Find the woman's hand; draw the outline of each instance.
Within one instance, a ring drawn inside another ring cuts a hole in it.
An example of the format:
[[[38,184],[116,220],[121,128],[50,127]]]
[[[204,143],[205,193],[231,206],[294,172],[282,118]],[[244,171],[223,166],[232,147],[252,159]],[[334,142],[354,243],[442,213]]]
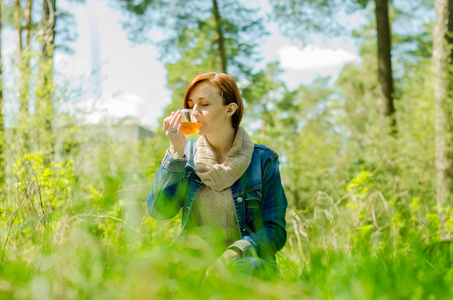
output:
[[[175,157],[180,158],[184,158],[184,151],[186,143],[186,139],[182,132],[182,126],[180,123],[182,117],[180,111],[172,112],[170,116],[164,119],[163,128],[164,131],[170,141],[170,145],[169,150],[171,154]]]
[[[229,275],[229,270],[232,266],[234,262],[242,257],[242,253],[240,253],[234,250],[229,249],[224,252],[216,261],[215,263],[210,266],[207,270],[205,275],[205,279],[203,280],[203,284],[208,280],[214,278],[224,278]]]

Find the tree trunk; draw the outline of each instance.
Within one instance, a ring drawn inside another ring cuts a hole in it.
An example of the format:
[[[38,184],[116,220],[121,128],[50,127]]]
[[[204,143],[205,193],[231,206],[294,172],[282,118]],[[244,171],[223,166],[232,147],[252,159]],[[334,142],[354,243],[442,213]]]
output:
[[[52,119],[53,115],[52,94],[54,88],[53,77],[53,67],[54,47],[56,19],[56,0],[43,0],[43,5],[41,25],[41,53],[39,65],[40,66],[38,84],[38,98],[36,110],[38,117],[38,121],[42,123],[41,129],[37,134],[38,148],[45,153],[45,162],[48,163],[53,156],[54,152],[54,138],[52,130]]]
[[[19,60],[21,55],[23,46],[22,43],[22,14],[20,0],[15,0],[14,9],[14,19],[17,23],[17,31],[18,47],[18,51],[17,49],[18,55]]]
[[[226,54],[225,50],[223,33],[222,28],[222,21],[218,8],[217,0],[213,0],[213,12],[216,23],[218,39],[217,38],[218,46],[218,52],[219,58],[220,60],[219,65],[221,72],[226,73],[227,73],[227,63]]]
[[[394,136],[397,132],[394,103],[393,102],[393,95],[394,91],[393,82],[391,62],[391,37],[388,12],[388,0],[375,0],[375,12],[377,27],[378,64],[378,87],[380,96],[379,111],[380,109],[381,119],[389,121],[391,128],[391,132]]]
[[[20,146],[27,152],[30,150],[29,137],[29,128],[28,124],[29,120],[29,95],[30,77],[29,52],[31,44],[27,38],[24,46],[23,35],[24,28],[22,24],[24,13],[27,17],[27,21],[31,21],[31,7],[28,0],[27,2],[25,12],[22,11],[20,0],[15,0],[14,11],[14,17],[17,28],[17,65],[19,72],[18,96],[20,105],[19,110],[18,122],[19,142]],[[27,30],[27,37],[29,34],[29,30]],[[25,28],[29,28],[28,23]]]
[[[0,191],[4,200],[5,185],[6,177],[6,171],[5,148],[5,143],[6,143],[5,139],[4,116],[3,92],[3,76],[2,53],[2,11],[3,1],[0,1]]]
[[[433,36],[433,60],[435,76],[435,108],[436,112],[435,129],[436,133],[435,137],[436,155],[436,177],[437,181],[436,188],[436,199],[438,207],[444,207],[452,193],[453,179],[453,71],[453,7],[453,0],[436,0],[435,4],[436,14],[436,18]]]
[[[26,44],[27,50],[31,50],[31,45],[32,25],[32,9],[33,1],[31,0],[27,0],[25,9],[24,14],[26,25]]]
[[[53,59],[53,52],[55,36],[56,16],[56,0],[43,0],[43,5],[42,18],[41,29],[44,31],[42,32],[41,49],[42,57]]]

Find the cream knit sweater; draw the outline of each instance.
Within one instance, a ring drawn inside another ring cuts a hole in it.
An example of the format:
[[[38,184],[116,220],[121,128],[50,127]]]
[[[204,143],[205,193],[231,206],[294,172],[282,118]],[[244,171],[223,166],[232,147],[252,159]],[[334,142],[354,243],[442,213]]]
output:
[[[232,147],[228,153],[225,160],[222,164],[218,163],[216,152],[205,136],[201,136],[196,143],[197,151],[194,158],[195,168],[197,174],[204,184],[200,189],[193,203],[186,228],[188,234],[194,234],[200,237],[212,245],[216,254],[219,255],[230,245],[240,238],[236,215],[230,187],[242,176],[250,164],[254,149],[254,144],[243,127],[239,127]]]

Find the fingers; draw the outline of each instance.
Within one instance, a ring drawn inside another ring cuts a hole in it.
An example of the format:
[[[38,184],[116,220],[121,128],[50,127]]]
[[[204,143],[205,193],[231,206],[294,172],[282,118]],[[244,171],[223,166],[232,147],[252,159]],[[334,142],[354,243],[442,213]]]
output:
[[[180,112],[178,111],[176,112],[172,112],[170,116],[164,119],[163,126],[164,133],[165,132],[167,135],[174,132],[171,131],[180,131],[179,127],[180,123],[182,117]]]
[[[181,112],[177,111],[178,112],[172,112],[170,116],[164,119],[163,125],[163,129],[166,135],[170,142],[169,150],[172,155],[178,158],[184,158],[184,151],[186,143],[186,139],[182,132],[182,126],[180,122],[182,117]]]
[[[170,124],[170,120],[171,122],[173,115],[176,113],[172,112],[171,114],[172,115],[164,119],[163,126],[163,128],[164,132],[167,132]]]
[[[180,122],[182,117],[180,112],[179,111],[172,115],[172,118],[169,123],[169,130],[172,131],[178,131],[178,126],[179,128]]]

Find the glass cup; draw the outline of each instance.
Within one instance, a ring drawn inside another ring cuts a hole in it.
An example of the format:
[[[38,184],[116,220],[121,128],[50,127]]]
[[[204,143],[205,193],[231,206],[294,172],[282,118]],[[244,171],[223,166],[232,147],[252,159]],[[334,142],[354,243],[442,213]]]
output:
[[[180,111],[182,116],[181,120],[182,130],[182,134],[187,135],[192,135],[196,133],[200,128],[201,127],[201,123],[195,122],[191,122],[196,120],[192,117],[193,111],[192,109],[182,109],[178,111]]]

